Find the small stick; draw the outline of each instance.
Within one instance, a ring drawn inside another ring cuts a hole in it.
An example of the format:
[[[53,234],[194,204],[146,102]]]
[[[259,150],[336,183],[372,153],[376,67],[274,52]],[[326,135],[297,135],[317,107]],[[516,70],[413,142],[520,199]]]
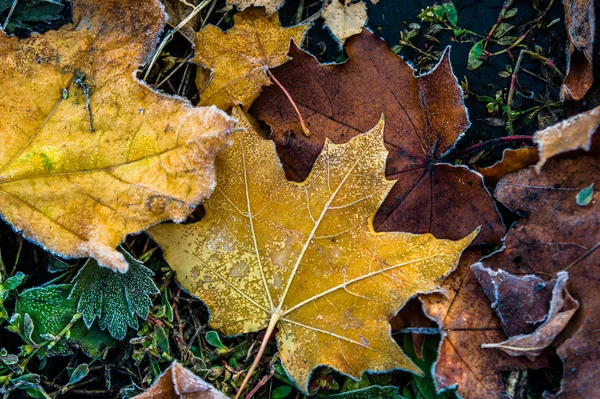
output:
[[[247,372],[245,377],[240,386],[234,399],[239,399],[243,391],[251,377],[254,370],[255,370],[259,363],[265,350],[269,340],[274,331],[277,324],[281,316],[279,313],[273,313],[270,320],[258,352],[250,368]]]
[[[310,132],[308,128],[307,128],[298,108],[295,103],[291,96],[285,88],[276,78],[268,68],[266,71],[271,80],[278,85],[285,95],[294,109],[297,115],[304,134],[306,137],[310,136]]]

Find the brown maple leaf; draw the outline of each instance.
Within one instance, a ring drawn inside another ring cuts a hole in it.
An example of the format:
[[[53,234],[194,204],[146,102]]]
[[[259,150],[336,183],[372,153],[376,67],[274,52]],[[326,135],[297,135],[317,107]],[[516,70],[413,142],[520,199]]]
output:
[[[547,162],[538,175],[533,166],[506,176],[498,183],[494,196],[512,210],[527,214],[526,218],[518,222],[510,231],[505,240],[505,248],[500,252],[484,260],[485,265],[494,269],[501,269],[513,273],[555,277],[560,271],[569,271],[568,290],[580,304],[580,308],[567,327],[554,343],[559,346],[557,351],[564,363],[564,376],[560,398],[592,398],[600,391],[600,349],[598,344],[600,337],[600,319],[597,314],[600,303],[600,225],[600,205],[598,192],[594,193],[591,202],[584,206],[579,205],[576,196],[582,189],[591,185],[600,186],[600,158],[582,157],[575,159],[554,159]]]
[[[477,227],[482,226],[478,241],[499,241],[505,231],[492,199],[484,186],[480,175],[463,166],[450,165],[443,156],[453,148],[455,142],[470,125],[463,102],[462,93],[452,72],[448,50],[438,65],[431,73],[415,78],[413,69],[391,51],[383,41],[365,29],[360,35],[354,36],[347,41],[348,61],[343,64],[323,66],[307,53],[293,46],[290,52],[294,60],[272,71],[295,100],[312,133],[308,138],[304,136],[295,113],[280,88],[272,86],[265,89],[253,106],[251,112],[272,127],[272,136],[288,178],[297,181],[305,180],[327,137],[335,143],[344,142],[375,125],[382,113],[386,115],[385,143],[389,151],[386,173],[389,179],[399,179],[375,217],[374,224],[377,231],[403,231],[415,233],[430,232],[441,238],[458,239]]]
[[[463,255],[458,268],[441,284],[444,293],[420,296],[426,313],[438,324],[442,337],[440,344],[439,356],[434,368],[436,384],[439,391],[458,386],[458,392],[463,399],[503,399],[505,390],[500,372],[515,369],[538,368],[547,367],[547,359],[540,358],[533,362],[520,358],[512,357],[500,351],[480,348],[483,343],[500,342],[506,339],[499,320],[490,304],[470,267],[475,262],[481,258],[482,252],[478,249],[469,249]]]

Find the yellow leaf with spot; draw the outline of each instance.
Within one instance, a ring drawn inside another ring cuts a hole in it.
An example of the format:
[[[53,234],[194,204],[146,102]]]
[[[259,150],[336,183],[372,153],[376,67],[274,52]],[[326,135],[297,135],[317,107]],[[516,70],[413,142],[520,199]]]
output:
[[[404,355],[391,336],[389,321],[409,298],[420,292],[436,290],[443,278],[455,268],[462,252],[474,238],[477,232],[457,241],[435,239],[431,234],[420,235],[392,232],[375,232],[371,223],[376,211],[395,182],[385,179],[386,150],[383,143],[383,119],[371,130],[339,146],[327,141],[308,178],[303,183],[287,182],[272,142],[261,138],[238,107],[232,112],[246,132],[233,135],[234,144],[217,157],[217,189],[205,203],[206,216],[196,224],[155,226],[148,231],[162,248],[181,285],[206,303],[211,311],[210,326],[228,335],[257,331],[269,326],[268,333],[277,325],[277,341],[283,365],[292,378],[305,393],[311,371],[319,365],[328,365],[356,378],[365,370],[381,371],[396,368],[418,372],[417,367]]]
[[[183,220],[214,188],[214,155],[228,144],[234,120],[215,108],[194,108],[185,100],[158,94],[134,79],[135,71],[149,56],[164,25],[165,16],[158,1],[116,0],[80,0],[73,3],[73,22],[58,30],[22,39],[0,35],[0,78],[3,82],[0,97],[0,214],[27,237],[66,257],[94,257],[101,264],[123,272],[128,268],[123,256],[115,249],[127,234],[137,232],[164,220]]]
[[[227,109],[234,105],[241,104],[246,110],[259,95],[263,86],[272,84],[266,70],[282,65],[290,59],[288,53],[291,38],[299,46],[309,25],[300,25],[288,28],[281,27],[278,15],[266,16],[264,10],[259,8],[252,8],[234,15],[234,27],[225,32],[213,25],[206,26],[196,34],[196,55],[193,61],[212,70],[211,81],[202,92],[200,105],[214,105],[222,109]],[[198,75],[197,87],[202,88],[204,83],[202,76]]]

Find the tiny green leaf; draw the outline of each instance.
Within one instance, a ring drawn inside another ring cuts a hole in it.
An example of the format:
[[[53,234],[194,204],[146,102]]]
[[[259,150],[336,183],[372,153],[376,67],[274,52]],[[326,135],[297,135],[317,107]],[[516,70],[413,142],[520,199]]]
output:
[[[288,385],[282,385],[273,390],[271,394],[271,399],[282,399],[286,397],[291,393],[292,389],[292,387]]]
[[[483,54],[483,50],[484,40],[481,40],[473,45],[469,52],[468,59],[467,69],[474,70],[478,68],[483,62],[482,56]]]
[[[592,184],[587,187],[583,189],[578,193],[576,197],[576,201],[577,205],[581,206],[585,206],[589,204],[591,201],[593,197],[593,188],[594,184]]]
[[[124,255],[129,265],[129,270],[124,274],[99,266],[94,259],[88,260],[73,280],[74,285],[69,298],[77,301],[77,312],[82,313],[85,324],[89,328],[97,317],[99,326],[102,330],[107,329],[114,338],[121,340],[125,337],[128,326],[136,330],[139,328],[138,317],[145,320],[148,316],[152,302],[150,295],[160,293],[152,279],[153,272],[121,248],[120,250]]]
[[[449,21],[451,25],[456,26],[458,21],[457,11],[454,4],[450,2],[446,3],[444,3],[443,6],[445,10],[445,14],[448,21]]]
[[[154,334],[156,338],[157,343],[162,350],[167,354],[170,355],[170,351],[168,338],[163,327],[157,324],[154,327]]]
[[[77,366],[72,373],[69,380],[68,385],[72,385],[75,384],[80,381],[88,375],[89,371],[89,369],[88,364],[83,363]]]
[[[226,347],[221,341],[219,336],[217,332],[213,330],[209,331],[205,334],[205,338],[208,343],[213,346],[220,349],[226,348]]]
[[[518,8],[513,8],[508,10],[507,10],[504,15],[505,20],[506,19],[514,17],[517,13],[518,12]]]
[[[25,276],[22,272],[18,272],[13,276],[8,278],[4,283],[4,288],[8,291],[16,289],[22,282],[25,277]]]

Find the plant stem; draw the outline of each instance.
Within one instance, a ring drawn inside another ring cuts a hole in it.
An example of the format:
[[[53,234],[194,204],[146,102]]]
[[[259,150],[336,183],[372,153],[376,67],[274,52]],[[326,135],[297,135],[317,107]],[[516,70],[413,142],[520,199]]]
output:
[[[503,21],[505,13],[507,10],[512,4],[513,0],[506,0],[501,11],[497,20],[487,35],[484,43],[483,47],[484,51],[487,47],[487,46],[495,31],[502,21]]]
[[[285,88],[276,78],[272,72],[267,68],[266,72],[272,81],[278,85],[285,95],[294,109],[297,115],[304,134],[306,137],[310,136],[310,132],[308,128],[307,128],[298,108],[297,107],[293,99],[289,93]]]
[[[459,153],[442,160],[445,162],[450,162],[454,160],[462,157],[469,153],[491,145],[497,144],[505,142],[519,142],[532,141],[534,136],[522,135],[517,136],[507,136],[493,139],[472,145],[463,150]]]
[[[235,399],[239,399],[243,391],[252,375],[253,371],[255,370],[259,363],[265,350],[269,340],[274,331],[277,324],[281,316],[279,313],[275,312],[272,315],[267,328],[260,347],[250,368],[247,372],[245,377],[236,394]]]

